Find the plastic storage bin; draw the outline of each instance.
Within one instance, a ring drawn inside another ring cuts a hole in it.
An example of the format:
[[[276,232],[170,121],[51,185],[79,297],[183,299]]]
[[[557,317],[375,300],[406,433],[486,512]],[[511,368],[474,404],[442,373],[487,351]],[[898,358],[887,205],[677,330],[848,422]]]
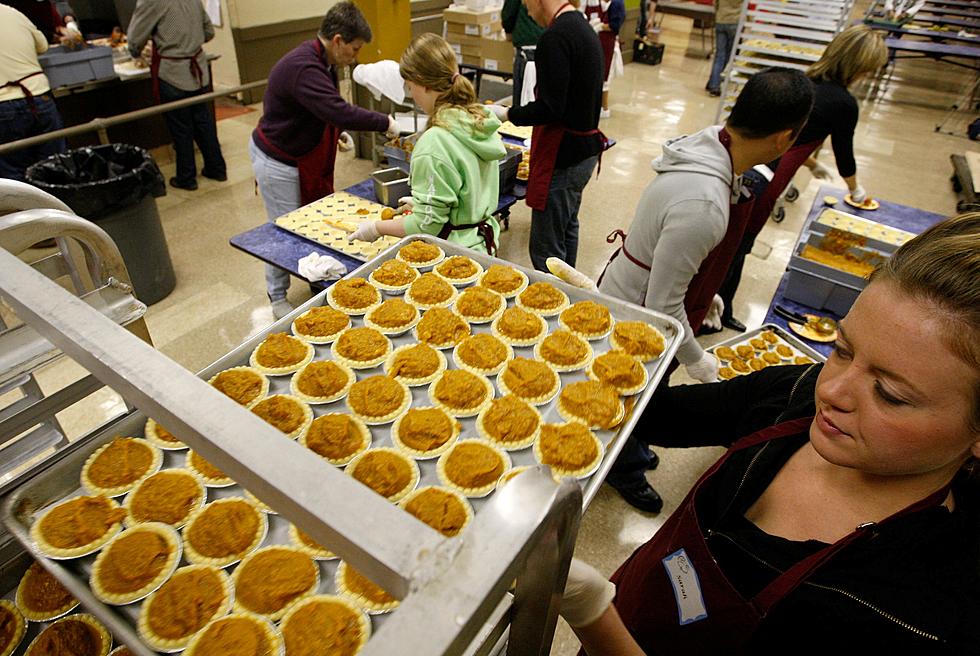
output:
[[[45,53],[37,57],[52,88],[74,85],[91,81],[117,77],[113,65],[113,49],[107,46],[94,46],[74,51],[68,50],[61,46],[53,46]]]

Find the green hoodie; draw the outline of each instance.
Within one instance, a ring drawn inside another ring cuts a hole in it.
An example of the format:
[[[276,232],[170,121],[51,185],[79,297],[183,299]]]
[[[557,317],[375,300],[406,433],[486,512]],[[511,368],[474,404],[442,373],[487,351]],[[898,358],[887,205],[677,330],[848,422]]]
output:
[[[493,228],[495,241],[499,241],[499,224],[493,214],[497,209],[499,184],[499,160],[505,157],[506,151],[498,132],[500,121],[486,108],[486,118],[480,121],[467,111],[457,108],[447,108],[440,111],[439,120],[448,127],[432,125],[418,139],[411,157],[410,180],[413,202],[413,212],[404,218],[406,234],[426,233],[436,236],[447,222],[456,225],[476,224],[486,219]],[[447,240],[475,250],[485,250],[484,242],[475,229],[453,230]]]

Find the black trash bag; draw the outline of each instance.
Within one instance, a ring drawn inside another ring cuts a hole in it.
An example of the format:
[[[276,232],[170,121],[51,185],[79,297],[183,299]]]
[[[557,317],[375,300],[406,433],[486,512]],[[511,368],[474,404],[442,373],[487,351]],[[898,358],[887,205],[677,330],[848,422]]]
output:
[[[69,206],[77,215],[94,221],[115,211],[139,203],[148,193],[158,198],[167,194],[164,178],[149,152],[137,146],[126,144],[108,144],[82,148],[49,157],[29,167],[26,172],[26,178],[29,183],[57,197]]]

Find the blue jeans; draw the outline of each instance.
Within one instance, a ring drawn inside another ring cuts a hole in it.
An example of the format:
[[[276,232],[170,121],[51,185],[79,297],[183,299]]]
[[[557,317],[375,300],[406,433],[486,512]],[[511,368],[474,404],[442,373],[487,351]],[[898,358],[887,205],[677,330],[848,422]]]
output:
[[[32,113],[26,99],[18,99],[0,102],[0,143],[7,143],[63,128],[62,120],[55,104],[48,94],[34,97],[36,113]],[[25,169],[31,165],[52,155],[66,151],[66,143],[64,139],[57,139],[43,144],[21,149],[0,157],[0,177],[25,182]]]
[[[737,28],[737,24],[732,23],[730,24],[715,24],[715,30],[716,44],[713,64],[709,79],[706,88],[709,90],[720,90],[721,80],[721,76],[727,64],[731,54]]]
[[[646,482],[645,473],[652,458],[648,445],[639,441],[630,435],[627,439],[618,457],[611,468],[605,480],[609,484],[615,488],[620,489],[633,487],[641,483]]]
[[[250,137],[249,142],[249,153],[258,187],[266,208],[268,222],[272,223],[279,217],[300,207],[301,199],[298,169],[273,159],[260,150]],[[269,264],[265,264],[265,277],[267,292],[271,301],[284,299],[290,284],[290,272]]]
[[[178,182],[185,185],[195,181],[197,172],[194,153],[195,141],[201,152],[204,164],[203,169],[211,177],[223,177],[226,173],[226,165],[221,152],[216,130],[216,125],[209,103],[202,103],[164,113],[167,126],[172,138],[176,154],[176,177]],[[160,79],[160,99],[162,103],[170,102],[207,93],[206,87],[195,91],[184,91]]]
[[[547,203],[544,211],[532,210],[532,220],[530,232],[529,247],[530,258],[535,269],[547,272],[546,261],[548,257],[556,257],[575,267],[577,254],[579,225],[578,216],[584,188],[589,180],[596,165],[598,157],[592,156],[570,167],[554,170],[548,193]]]

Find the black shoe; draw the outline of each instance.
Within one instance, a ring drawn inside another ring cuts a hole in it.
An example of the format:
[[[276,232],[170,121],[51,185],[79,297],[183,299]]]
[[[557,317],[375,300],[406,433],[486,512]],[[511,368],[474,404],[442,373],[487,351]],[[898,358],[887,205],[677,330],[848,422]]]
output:
[[[659,495],[645,479],[643,482],[627,487],[619,488],[615,488],[625,501],[634,507],[644,512],[655,514],[659,513],[662,509],[663,505],[663,500]]]
[[[188,183],[183,183],[179,181],[177,177],[173,177],[169,179],[169,183],[172,187],[184,190],[193,191],[198,189],[198,185],[195,179]]]
[[[201,171],[201,175],[206,178],[220,182],[227,181],[227,173],[222,173],[218,175],[213,175],[206,170],[202,169]]]
[[[658,466],[660,462],[660,459],[657,453],[651,451],[650,454],[651,458],[647,466],[647,470],[650,471],[655,470]]]
[[[721,321],[723,326],[732,330],[739,332],[746,332],[746,326],[742,322],[737,319],[733,317],[723,317]]]
[[[698,335],[705,335],[718,333],[722,331],[723,327],[710,327],[703,323],[698,330]]]
[[[707,89],[709,96],[714,97],[719,97],[721,94],[721,90],[719,89]]]

